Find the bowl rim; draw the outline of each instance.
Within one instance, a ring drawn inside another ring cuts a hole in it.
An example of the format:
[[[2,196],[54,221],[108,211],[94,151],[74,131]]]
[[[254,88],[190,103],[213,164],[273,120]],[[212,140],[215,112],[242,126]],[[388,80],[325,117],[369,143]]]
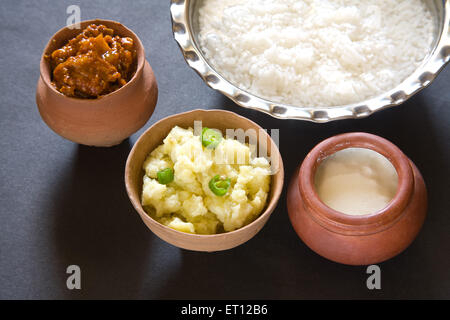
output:
[[[324,123],[336,120],[365,118],[378,111],[401,104],[423,89],[429,86],[450,60],[450,1],[445,1],[442,12],[438,13],[442,15],[442,25],[435,45],[430,51],[416,70],[396,87],[375,97],[359,102],[341,106],[315,107],[299,107],[287,104],[279,103],[262,98],[240,88],[227,80],[211,66],[196,43],[191,26],[190,16],[189,12],[191,0],[171,0],[170,8],[172,23],[173,35],[183,55],[186,62],[203,80],[208,86],[222,93],[239,106],[263,112],[277,119],[287,119],[304,120],[319,123]]]
[[[114,20],[95,18],[97,19],[92,19],[80,21],[80,27],[78,28],[80,32],[87,26],[93,24],[100,24],[118,26],[133,36],[135,41],[138,43],[138,47],[136,51],[136,69],[132,77],[125,85],[114,91],[94,99],[71,97],[65,95],[57,90],[51,83],[51,75],[52,71],[49,65],[48,61],[46,61],[45,56],[49,54],[49,50],[57,36],[71,28],[75,28],[76,24],[69,25],[61,28],[51,36],[44,49],[41,55],[40,62],[40,76],[44,84],[55,94],[74,101],[81,101],[84,103],[94,104],[101,99],[108,98],[120,93],[120,92],[133,85],[142,74],[146,62],[145,49],[142,42],[135,32],[126,26],[119,22]],[[64,39],[63,42],[66,42],[71,39]]]
[[[306,206],[313,208],[314,216],[310,217],[325,228],[333,232],[349,235],[366,235],[380,232],[387,229],[397,222],[404,213],[404,209],[408,206],[414,187],[414,176],[410,161],[398,147],[388,140],[373,134],[362,132],[349,132],[330,137],[317,144],[306,156],[296,176],[298,180],[298,189]],[[351,215],[340,212],[326,205],[320,198],[315,187],[315,174],[322,161],[335,153],[348,148],[360,148],[372,150],[384,156],[395,168],[398,178],[397,190],[394,196],[386,206],[380,210],[369,214],[361,215]]]
[[[137,149],[147,135],[149,135],[153,129],[163,122],[194,113],[222,113],[230,116],[234,116],[245,120],[253,124],[257,127],[263,129],[258,124],[251,120],[233,112],[227,110],[217,109],[196,109],[171,115],[161,119],[156,122],[145,131],[138,139],[131,150],[128,156],[125,167],[125,183],[127,194],[134,208],[142,219],[149,222],[168,233],[175,235],[200,239],[217,239],[237,235],[244,232],[260,222],[267,217],[268,219],[278,204],[282,192],[284,188],[284,166],[280,151],[275,143],[270,136],[266,133],[271,143],[271,147],[275,147],[275,151],[278,155],[278,163],[279,167],[277,172],[272,177],[278,176],[279,182],[279,187],[273,191],[272,197],[268,199],[267,205],[257,218],[250,223],[233,231],[209,235],[199,234],[193,234],[179,231],[164,225],[152,218],[146,213],[141,204],[140,199],[135,199],[132,195],[133,187],[130,180],[131,171],[130,167],[130,163],[135,154]],[[271,149],[271,154],[274,151]],[[255,233],[252,237],[257,234]]]

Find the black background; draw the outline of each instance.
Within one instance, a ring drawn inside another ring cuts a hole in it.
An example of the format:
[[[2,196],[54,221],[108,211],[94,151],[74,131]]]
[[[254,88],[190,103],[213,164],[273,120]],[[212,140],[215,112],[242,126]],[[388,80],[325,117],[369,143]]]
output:
[[[168,1],[159,0],[107,1],[48,1],[2,0],[0,15],[0,76],[0,298],[7,299],[314,299],[417,299],[450,298],[449,184],[450,136],[450,70],[444,70],[431,86],[400,106],[379,112],[365,119],[339,121],[326,124],[278,120],[264,114],[238,107],[225,97],[207,86],[186,64],[172,36]],[[308,151],[323,139],[339,133],[361,131],[377,134],[392,141],[412,159],[424,175],[429,194],[429,208],[427,220],[419,236],[404,253],[380,265],[382,272],[382,290],[369,291],[366,287],[366,267],[351,267],[327,261],[307,248],[294,233],[287,216],[285,192],[266,226],[250,241],[230,251],[209,254],[186,251],[169,245],[152,234],[143,224],[127,198],[123,178],[126,158],[137,137],[154,122],[166,116],[195,108],[220,108],[233,111],[255,121],[263,128],[280,128],[280,148],[284,161],[287,182]],[[116,148],[94,148],[76,145],[57,136],[41,120],[35,102],[35,89],[39,74],[39,59],[48,39],[67,22],[66,8],[72,4],[80,4],[82,20],[97,18],[117,20],[134,30],[142,40],[159,84],[159,101],[155,112],[144,128]],[[82,272],[82,289],[71,291],[66,288],[66,267],[72,264],[80,265]]]

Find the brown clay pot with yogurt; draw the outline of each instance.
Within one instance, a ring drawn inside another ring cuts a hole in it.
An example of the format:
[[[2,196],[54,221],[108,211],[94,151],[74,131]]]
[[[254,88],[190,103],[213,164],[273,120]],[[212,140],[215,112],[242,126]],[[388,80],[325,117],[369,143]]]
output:
[[[394,257],[408,247],[418,234],[425,220],[427,208],[427,193],[425,183],[418,169],[399,148],[387,140],[375,135],[364,133],[348,133],[332,137],[318,144],[306,157],[292,178],[288,189],[287,202],[289,216],[293,227],[298,235],[308,247],[323,257],[336,262],[351,265],[368,265],[378,263]],[[337,152],[348,148],[367,148],[377,152],[387,158],[396,169],[398,177],[398,188],[394,197],[385,208],[378,212],[362,215],[351,215],[342,213],[332,209],[323,203],[315,189],[315,172],[324,159]]]

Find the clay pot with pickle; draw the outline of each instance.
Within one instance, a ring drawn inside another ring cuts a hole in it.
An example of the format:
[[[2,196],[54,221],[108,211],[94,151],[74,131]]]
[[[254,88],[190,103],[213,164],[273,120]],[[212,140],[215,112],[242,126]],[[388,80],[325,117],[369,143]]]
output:
[[[57,134],[71,141],[84,145],[106,147],[117,145],[143,127],[153,113],[157,101],[158,93],[157,83],[151,65],[146,61],[144,48],[139,38],[129,29],[118,22],[106,20],[90,20],[81,22],[80,29],[66,27],[58,31],[50,40],[45,49],[40,62],[40,78],[37,85],[36,99],[39,111],[44,122]],[[114,35],[132,38],[136,52],[135,71],[129,81],[116,90],[93,99],[67,96],[55,87],[53,80],[53,72],[51,64],[46,57],[56,50],[64,46],[69,40],[74,38],[88,26],[93,24],[105,26],[114,30]]]

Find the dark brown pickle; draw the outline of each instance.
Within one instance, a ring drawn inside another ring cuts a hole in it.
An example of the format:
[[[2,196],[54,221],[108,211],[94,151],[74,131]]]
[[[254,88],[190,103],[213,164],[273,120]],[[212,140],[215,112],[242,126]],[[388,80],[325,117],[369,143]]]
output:
[[[122,87],[131,79],[135,72],[136,68],[136,52],[133,39],[126,37],[114,36],[114,30],[102,25],[91,24],[73,39],[69,40],[67,44],[61,48],[56,50],[45,58],[50,62],[53,77],[52,82],[58,91],[69,97],[94,99],[112,92]]]

